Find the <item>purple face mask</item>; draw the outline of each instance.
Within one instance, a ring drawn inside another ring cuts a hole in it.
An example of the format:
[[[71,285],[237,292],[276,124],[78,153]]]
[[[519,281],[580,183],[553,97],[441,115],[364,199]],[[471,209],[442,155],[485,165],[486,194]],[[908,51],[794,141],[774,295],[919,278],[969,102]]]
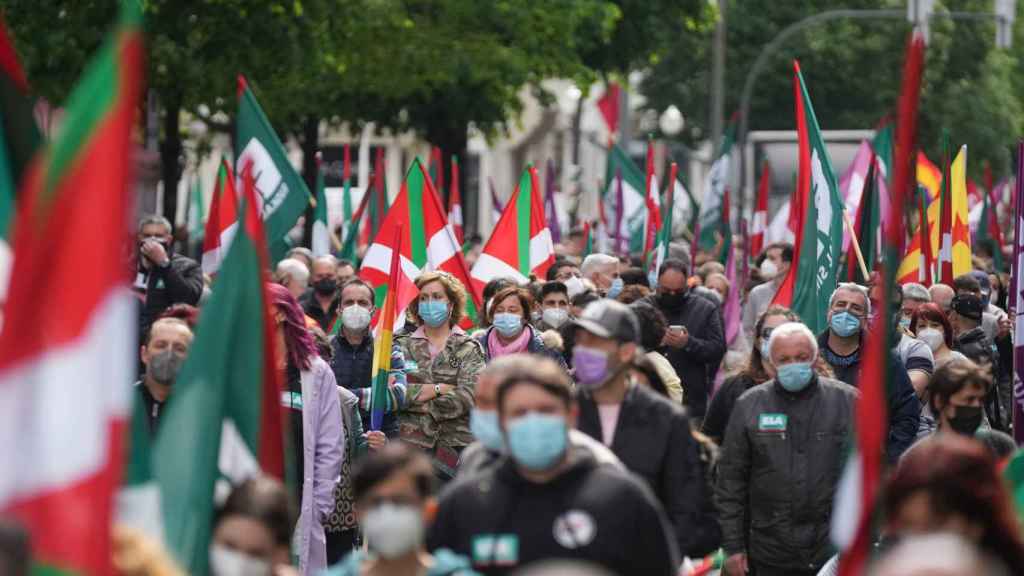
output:
[[[607,381],[608,371],[608,354],[601,350],[580,345],[576,345],[573,349],[573,364],[576,382],[582,389],[593,390],[600,388]]]

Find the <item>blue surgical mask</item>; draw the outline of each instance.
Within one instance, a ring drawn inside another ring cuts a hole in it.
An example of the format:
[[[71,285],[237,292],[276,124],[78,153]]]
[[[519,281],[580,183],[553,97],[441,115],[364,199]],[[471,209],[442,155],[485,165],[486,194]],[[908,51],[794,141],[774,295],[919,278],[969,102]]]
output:
[[[810,363],[805,363],[797,362],[777,367],[777,379],[780,385],[786,390],[790,392],[798,392],[806,388],[810,382],[813,375],[813,371]]]
[[[901,316],[899,320],[899,327],[904,330],[909,330],[911,322],[911,318],[903,316]]]
[[[481,444],[489,450],[497,452],[504,452],[505,448],[504,439],[500,429],[497,411],[493,410],[489,410],[473,409],[470,415],[470,431]]]
[[[508,422],[506,430],[509,451],[513,459],[520,465],[530,470],[541,471],[550,469],[565,453],[567,444],[567,426],[563,417],[532,412]]]
[[[830,323],[831,330],[838,336],[844,338],[852,336],[860,330],[861,326],[861,321],[859,317],[844,310],[844,311],[833,313]]]
[[[418,305],[418,314],[425,324],[431,327],[439,327],[448,319],[449,315],[448,306],[446,302],[438,300],[432,300],[428,301],[420,301]]]
[[[522,316],[512,313],[498,313],[494,315],[492,324],[499,333],[506,338],[510,338],[519,335],[522,330]]]
[[[621,277],[617,277],[613,279],[613,280],[605,296],[610,299],[615,299],[622,291],[624,287],[624,282]]]

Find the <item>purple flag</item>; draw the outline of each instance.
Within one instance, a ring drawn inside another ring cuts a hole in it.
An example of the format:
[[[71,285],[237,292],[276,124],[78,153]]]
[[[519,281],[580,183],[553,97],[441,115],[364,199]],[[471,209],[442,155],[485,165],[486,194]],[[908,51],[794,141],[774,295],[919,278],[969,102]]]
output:
[[[493,178],[489,176],[488,179],[489,186],[492,203],[493,223],[495,226],[499,220],[504,208],[498,196],[494,183]]]
[[[727,345],[732,345],[740,331],[741,323],[741,309],[739,296],[740,288],[740,283],[736,273],[735,251],[731,245],[725,247],[728,251],[726,267],[726,277],[730,284],[730,288],[723,309],[723,316],[725,327],[725,335]]]
[[[560,232],[560,228],[555,200],[555,169],[553,160],[549,159],[546,166],[545,189],[545,199],[544,204],[547,217],[547,225],[554,243],[558,243],[561,241]]]
[[[1008,304],[1014,317],[1014,354],[1013,371],[1014,375],[1013,388],[1013,423],[1015,440],[1019,446],[1024,442],[1024,296],[1018,276],[1024,271],[1024,213],[1024,140],[1018,144],[1017,159],[1017,174],[1015,196],[1014,231],[1014,255],[1010,286],[1010,296]]]

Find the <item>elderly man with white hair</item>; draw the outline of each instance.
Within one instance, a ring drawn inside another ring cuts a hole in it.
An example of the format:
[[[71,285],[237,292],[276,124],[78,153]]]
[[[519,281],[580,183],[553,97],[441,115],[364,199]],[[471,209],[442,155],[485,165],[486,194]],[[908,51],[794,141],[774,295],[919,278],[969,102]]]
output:
[[[291,294],[298,300],[306,291],[308,287],[308,282],[310,274],[309,270],[303,262],[294,258],[286,258],[277,263],[274,277],[275,281],[288,289]]]
[[[587,256],[583,261],[580,268],[583,279],[591,281],[602,296],[611,299],[617,298],[624,286],[623,280],[620,276],[620,261],[616,257],[600,253],[595,253]]]
[[[853,432],[853,412],[858,393],[852,386],[817,374],[814,367],[819,355],[816,337],[804,324],[792,322],[775,327],[768,342],[768,357],[776,372],[776,377],[747,391],[737,401],[726,431],[722,449],[716,495],[722,532],[722,547],[726,555],[725,574],[790,575],[814,575],[832,556],[829,528],[836,486]]]

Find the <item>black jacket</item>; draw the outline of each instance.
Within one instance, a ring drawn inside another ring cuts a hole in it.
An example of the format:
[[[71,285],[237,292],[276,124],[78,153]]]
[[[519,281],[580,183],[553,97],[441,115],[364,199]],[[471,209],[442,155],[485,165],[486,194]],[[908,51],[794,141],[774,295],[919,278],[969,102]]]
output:
[[[994,382],[998,382],[1000,356],[997,347],[980,326],[955,337],[953,349],[960,352],[969,359],[980,365],[990,365]],[[998,429],[1008,429],[1010,406],[1005,406],[1000,398],[997,386],[993,386],[986,395],[985,402],[985,411],[991,425]]]
[[[749,389],[758,384],[749,375],[742,373],[726,379],[711,400],[700,431],[710,438],[717,444],[722,444],[726,428],[737,399]]]
[[[196,306],[203,292],[204,282],[202,270],[196,261],[178,254],[172,254],[169,266],[162,268],[154,265],[148,271],[144,304],[141,311],[140,324],[140,336],[145,334],[149,327],[166,309],[175,304],[182,303]]]
[[[645,387],[634,385],[627,393],[621,406],[611,448],[627,469],[641,477],[655,493],[674,528],[680,553],[696,557],[703,556],[718,547],[720,532],[714,517],[701,517],[700,508],[702,500],[711,497],[703,491],[704,472],[685,410]],[[600,442],[603,437],[597,405],[589,394],[581,392],[578,398],[579,406],[578,429]]]
[[[895,463],[901,454],[915,442],[920,418],[920,403],[910,381],[909,376],[900,359],[895,353],[890,353],[888,372],[891,378],[891,384],[887,392],[887,398],[889,421],[889,430],[886,449],[887,458],[890,463]],[[836,379],[855,387],[859,386],[859,378],[861,367],[861,346],[854,354],[845,357],[837,355],[828,348],[828,329],[818,337],[820,354],[833,369]]]
[[[574,452],[570,468],[546,484],[536,484],[520,476],[511,460],[450,483],[442,493],[436,518],[430,530],[427,546],[431,549],[446,548],[470,558],[475,570],[487,575],[508,574],[537,561],[560,558],[589,561],[620,575],[634,574],[672,576],[680,565],[671,528],[650,490],[635,478],[610,466],[598,466],[592,457]]]
[[[668,359],[682,381],[689,413],[694,418],[699,419],[704,416],[714,374],[726,353],[726,346],[722,318],[717,306],[709,300],[688,291],[679,309],[667,309],[660,305],[659,300],[656,296],[648,297],[647,301],[659,309],[665,315],[668,326],[677,325],[685,326],[689,334],[688,344],[680,349],[662,346],[658,351]]]
[[[330,333],[336,320],[340,314],[339,310],[340,294],[335,296],[326,312],[322,310],[314,295],[315,291],[310,289],[300,297],[298,301],[305,314],[316,321],[322,330],[326,333]]]
[[[834,553],[829,536],[833,499],[852,435],[853,413],[858,393],[853,387],[838,381],[815,376],[809,387],[798,393],[789,393],[773,380],[754,387],[738,398],[728,425],[719,463],[716,497],[723,537],[722,546],[727,555],[745,552],[753,564],[783,571],[806,571],[819,569]]]

